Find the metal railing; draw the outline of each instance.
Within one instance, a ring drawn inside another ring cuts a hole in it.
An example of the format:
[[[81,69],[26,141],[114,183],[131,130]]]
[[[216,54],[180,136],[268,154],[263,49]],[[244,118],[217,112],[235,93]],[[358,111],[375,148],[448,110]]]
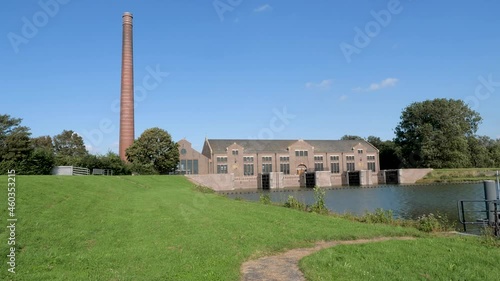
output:
[[[459,221],[463,226],[464,232],[467,232],[467,225],[477,225],[488,226],[493,227],[495,236],[500,236],[500,211],[499,213],[500,205],[500,200],[458,200],[458,209]],[[463,203],[485,203],[485,210],[466,210]],[[474,221],[466,221],[466,213],[486,213],[486,218],[481,219],[477,219]]]

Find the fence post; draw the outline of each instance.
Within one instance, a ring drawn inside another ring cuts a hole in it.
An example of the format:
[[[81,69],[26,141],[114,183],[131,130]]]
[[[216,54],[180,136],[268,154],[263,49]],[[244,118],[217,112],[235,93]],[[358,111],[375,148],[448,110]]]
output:
[[[495,211],[494,200],[497,200],[497,188],[494,180],[485,180],[484,183],[484,190],[486,203],[486,207],[487,219],[490,226],[494,225],[495,223],[495,218],[497,215]]]

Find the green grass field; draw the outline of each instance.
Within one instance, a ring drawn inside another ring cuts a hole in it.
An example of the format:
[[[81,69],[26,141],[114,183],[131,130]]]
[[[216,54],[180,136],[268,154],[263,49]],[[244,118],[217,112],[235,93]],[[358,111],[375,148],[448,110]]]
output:
[[[185,178],[179,176],[95,177],[17,176],[16,189],[16,216],[18,220],[16,228],[16,275],[7,271],[7,256],[9,252],[7,241],[7,228],[0,226],[0,280],[226,280],[240,280],[240,265],[247,260],[292,248],[308,246],[319,240],[340,240],[389,236],[411,236],[424,237],[414,242],[388,242],[366,246],[378,248],[378,254],[367,257],[372,267],[385,266],[391,254],[397,254],[394,258],[402,266],[410,267],[417,259],[423,268],[429,259],[435,268],[452,266],[448,259],[442,259],[443,253],[453,258],[464,258],[475,252],[484,259],[470,261],[460,266],[476,271],[488,254],[497,253],[490,259],[498,261],[499,248],[492,250],[472,240],[433,238],[414,229],[375,224],[364,224],[332,216],[319,215],[276,206],[244,201],[231,200],[215,194],[198,192]],[[1,176],[0,180],[5,186],[0,191],[2,205],[0,216],[6,227],[7,223],[7,176]],[[306,263],[302,265],[308,273],[312,271],[322,274],[332,274],[332,268],[327,265],[316,269],[315,263]],[[347,257],[352,250],[354,260],[360,246],[342,246]],[[349,265],[359,273],[366,265],[349,261]],[[436,274],[436,280],[447,279],[447,270]],[[405,253],[416,257],[410,260],[402,259]],[[430,268],[422,271],[435,274]],[[470,245],[474,246],[470,251],[465,249]]]
[[[416,183],[422,183],[451,182],[470,182],[486,180],[496,180],[496,171],[499,170],[500,172],[500,168],[463,168],[461,169],[436,169],[420,180]]]
[[[18,220],[16,230],[16,275],[7,272],[7,229],[0,226],[0,280],[238,280],[240,264],[248,259],[297,247],[311,245],[313,241],[324,240],[364,238],[383,236],[420,235],[416,230],[382,225],[371,225],[274,206],[250,202],[230,200],[215,194],[199,193],[185,178],[176,176],[96,177],[17,176],[16,213]],[[1,209],[2,222],[7,226],[7,177],[3,176],[0,180],[4,185],[0,193],[4,205]]]
[[[486,245],[476,238],[467,237],[441,238],[423,238],[411,241],[389,241],[371,244],[349,245],[343,245],[323,250],[301,260],[300,267],[305,274],[308,280],[314,281],[327,280],[347,280],[351,281],[361,280],[455,280],[489,280],[493,281],[500,280],[500,267],[498,262],[500,258],[500,248]]]

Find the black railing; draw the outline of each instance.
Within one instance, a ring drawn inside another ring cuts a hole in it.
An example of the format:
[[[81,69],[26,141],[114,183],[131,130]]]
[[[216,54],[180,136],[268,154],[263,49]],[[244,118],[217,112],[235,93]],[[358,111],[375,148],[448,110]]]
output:
[[[463,225],[464,232],[467,232],[467,225],[477,225],[488,226],[493,227],[495,236],[500,236],[500,211],[499,213],[500,205],[500,200],[458,200],[458,215],[460,223]],[[486,207],[484,210],[466,210],[463,203],[484,203]],[[486,218],[481,219],[477,219],[473,221],[467,221],[466,216],[469,213],[486,213]]]

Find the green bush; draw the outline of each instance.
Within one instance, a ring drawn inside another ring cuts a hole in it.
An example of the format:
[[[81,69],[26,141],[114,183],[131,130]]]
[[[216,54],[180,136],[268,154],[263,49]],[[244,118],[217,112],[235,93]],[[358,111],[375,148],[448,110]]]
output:
[[[289,195],[287,200],[284,204],[284,208],[285,207],[298,210],[305,211],[307,210],[307,205],[299,201],[291,195]]]
[[[500,237],[495,236],[494,231],[495,230],[491,227],[484,227],[481,231],[481,243],[489,247],[491,247],[500,248]]]
[[[326,207],[325,200],[325,194],[326,194],[325,190],[317,186],[314,188],[314,192],[315,202],[311,207],[311,211],[320,214],[328,214],[329,212],[328,208]]]
[[[195,187],[195,191],[196,190],[202,193],[213,193],[216,192],[212,189],[208,187],[201,185],[196,185]]]
[[[428,232],[439,232],[451,230],[455,227],[448,219],[446,215],[442,215],[438,213],[435,215],[431,213],[427,215],[424,214],[416,219],[415,224],[416,228],[421,231]]]
[[[392,210],[386,210],[379,208],[377,208],[374,213],[366,212],[365,213],[360,219],[361,222],[372,223],[394,224],[396,221],[394,218]]]
[[[271,203],[271,199],[269,194],[261,194],[259,200],[262,203],[266,205],[272,204]]]

